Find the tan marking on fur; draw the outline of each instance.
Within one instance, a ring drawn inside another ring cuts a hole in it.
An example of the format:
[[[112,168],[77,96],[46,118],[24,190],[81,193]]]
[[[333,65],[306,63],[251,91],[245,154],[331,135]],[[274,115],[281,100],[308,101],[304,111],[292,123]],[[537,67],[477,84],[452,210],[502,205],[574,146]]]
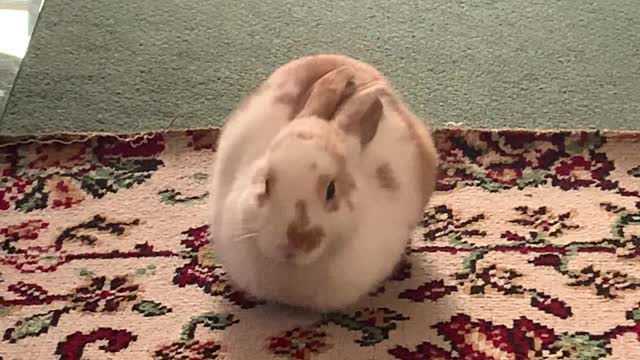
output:
[[[328,120],[332,118],[339,105],[343,102],[345,98],[350,96],[355,89],[355,84],[353,81],[354,73],[350,66],[343,66],[324,75],[311,87],[308,97],[303,104],[301,111],[295,116],[299,117],[316,116],[320,118]]]
[[[371,84],[381,81],[386,81],[382,75],[372,66],[366,63],[350,57],[338,54],[320,54],[301,57],[280,66],[265,81],[243,98],[239,102],[234,111],[226,120],[222,130],[223,134],[227,124],[233,121],[246,110],[254,97],[267,93],[271,93],[275,102],[292,108],[287,118],[293,119],[300,111],[309,98],[313,84],[325,75],[341,67],[350,67],[355,76],[353,82],[355,89],[350,83],[348,93],[362,90]],[[295,90],[282,90],[286,84],[295,84]]]
[[[383,163],[377,167],[375,175],[378,182],[381,188],[392,191],[396,190],[398,187],[398,183],[396,179],[392,169],[389,163]]]
[[[337,54],[316,54],[301,57],[283,65],[274,71],[270,79],[279,84],[294,81],[307,88],[314,82],[322,76],[332,71],[341,67],[348,66],[352,68],[355,74],[355,85],[366,84],[373,81],[383,80],[383,76],[372,66],[360,60],[343,55]]]
[[[354,80],[356,93],[361,93],[370,88],[381,86],[389,88],[389,100],[391,106],[405,122],[413,140],[418,147],[418,161],[422,175],[421,180],[422,195],[426,202],[432,194],[435,183],[435,171],[437,163],[437,155],[428,131],[413,114],[392,91],[387,79],[373,66],[364,62],[343,55],[333,54],[318,54],[299,58],[282,66],[274,72],[270,79],[276,85],[281,85],[293,81],[300,85],[299,88],[307,88],[307,98],[310,93],[310,89],[313,83],[326,74],[342,66],[348,66],[352,68],[355,74]],[[331,142],[326,145],[326,150],[337,158],[339,154]],[[351,183],[349,174],[344,170],[346,182]]]
[[[343,141],[343,134],[333,127],[329,127],[325,133],[321,135],[311,134],[312,140],[317,142],[328,155],[335,161],[337,170],[334,177],[333,176],[336,186],[336,200],[329,203],[325,210],[330,212],[337,211],[344,202],[350,210],[354,210],[354,205],[351,196],[356,187],[355,181],[351,173],[348,171],[346,158],[340,148],[339,143]],[[297,135],[304,132],[295,132],[286,135],[274,143],[271,148],[272,151],[281,147],[285,146],[285,140],[295,136],[296,138],[303,139]],[[323,188],[321,194],[320,199],[324,200],[326,188]],[[326,180],[327,185],[329,180]]]
[[[359,139],[362,146],[366,146],[376,135],[378,126],[383,114],[383,105],[380,100],[378,93],[384,89],[384,83],[377,83],[355,94],[344,102],[343,106],[337,111],[334,120],[340,129],[344,132]]]
[[[287,239],[289,243],[294,249],[302,251],[304,253],[308,253],[318,247],[325,234],[324,230],[318,226],[311,226],[306,203],[302,200],[298,200],[295,205],[295,217],[291,223],[287,226]]]
[[[434,191],[437,172],[438,160],[437,154],[430,132],[423,122],[414,115],[404,104],[401,99],[388,88],[384,97],[386,101],[384,105],[389,105],[394,112],[399,116],[406,126],[411,139],[417,145],[417,165],[421,174],[420,181],[421,196],[425,205],[428,203]]]
[[[341,67],[349,67],[354,75],[353,83],[356,90],[367,87],[370,83],[384,80],[383,76],[371,65],[353,58],[337,54],[320,54],[301,57],[284,64],[275,70],[266,82],[270,85],[270,89],[279,89],[274,91],[275,101],[291,108],[289,119],[293,119],[301,110],[311,95],[312,87],[320,78]],[[286,88],[286,91],[280,90]]]
[[[299,74],[289,74],[293,78],[289,80],[300,85],[293,90],[289,89],[280,91],[275,98],[275,102],[290,108],[289,115],[289,119],[291,120],[297,116],[303,109],[305,105],[309,100],[313,92],[313,85],[333,69],[331,69],[323,73],[314,72],[311,74],[303,74],[306,76],[302,76]]]

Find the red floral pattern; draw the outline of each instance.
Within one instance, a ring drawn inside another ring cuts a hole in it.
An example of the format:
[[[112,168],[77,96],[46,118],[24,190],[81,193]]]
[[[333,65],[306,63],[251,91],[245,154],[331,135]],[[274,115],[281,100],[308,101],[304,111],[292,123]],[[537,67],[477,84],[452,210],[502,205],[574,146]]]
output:
[[[89,312],[114,312],[123,306],[137,299],[137,293],[139,290],[139,286],[130,282],[126,277],[120,276],[111,279],[102,276],[91,279],[88,285],[77,288],[71,296],[71,303],[76,307],[82,311]]]
[[[315,328],[295,328],[277,336],[267,338],[267,342],[266,347],[268,351],[283,358],[298,360],[308,360],[314,355],[320,353],[325,352],[332,347],[327,342],[327,334]]]
[[[159,360],[181,360],[216,359],[220,358],[222,347],[220,343],[213,341],[209,341],[202,343],[198,341],[195,341],[186,343],[184,342],[179,342],[163,347],[155,352],[153,358]]]
[[[129,189],[146,181],[163,163],[157,158],[165,148],[163,135],[156,134],[131,140],[121,140],[114,138],[94,138],[83,141],[72,141],[68,144],[57,142],[18,146],[10,146],[3,148],[2,177],[0,181],[0,211],[14,210],[26,212],[50,208],[66,209],[77,205],[86,200],[87,196],[100,199],[108,193],[115,193],[122,189]]]
[[[0,229],[0,234],[7,240],[13,241],[24,240],[34,240],[38,238],[40,231],[47,228],[49,224],[41,220],[29,220],[15,225],[11,225]]]
[[[239,291],[229,280],[214,251],[208,226],[206,174],[212,163],[219,130],[150,134],[129,140],[112,137],[69,138],[0,147],[0,324],[0,352],[4,358],[23,357],[60,359],[105,358],[205,359],[230,358],[334,359],[338,358],[455,359],[595,359],[639,357],[640,331],[640,280],[634,266],[640,255],[640,135],[590,132],[546,132],[437,130],[435,134],[442,161],[437,193],[418,226],[406,254],[391,275],[351,308],[322,315],[270,304]]]
[[[31,246],[19,250],[14,253],[7,253],[0,255],[0,264],[12,266],[24,273],[47,272],[51,272],[56,270],[58,266],[66,262],[66,252],[57,248],[56,246]]]

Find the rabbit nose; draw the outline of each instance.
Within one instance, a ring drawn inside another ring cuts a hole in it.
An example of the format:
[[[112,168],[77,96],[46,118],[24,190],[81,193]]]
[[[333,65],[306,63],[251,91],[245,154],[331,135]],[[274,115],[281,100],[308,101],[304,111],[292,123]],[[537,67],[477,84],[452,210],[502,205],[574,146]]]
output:
[[[319,246],[322,239],[325,235],[324,231],[321,227],[312,225],[309,218],[306,205],[303,201],[299,201],[295,207],[295,217],[289,224],[286,232],[287,242],[289,246],[297,252],[308,253],[310,252]]]
[[[312,229],[304,229],[297,231],[292,231],[288,232],[287,237],[287,246],[288,251],[296,253],[299,252],[304,253],[308,253],[315,249],[315,248],[319,246],[321,235],[317,234],[317,232]]]

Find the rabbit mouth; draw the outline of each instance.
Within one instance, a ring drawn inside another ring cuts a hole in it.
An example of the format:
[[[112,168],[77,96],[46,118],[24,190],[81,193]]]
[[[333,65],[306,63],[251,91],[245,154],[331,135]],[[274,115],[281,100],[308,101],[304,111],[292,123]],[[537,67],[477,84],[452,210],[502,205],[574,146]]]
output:
[[[309,252],[304,252],[299,249],[294,248],[285,243],[283,243],[267,250],[259,245],[260,251],[265,259],[269,261],[277,264],[280,266],[293,267],[297,267],[299,268],[309,266],[319,261],[319,259],[322,255],[323,251],[323,245]]]

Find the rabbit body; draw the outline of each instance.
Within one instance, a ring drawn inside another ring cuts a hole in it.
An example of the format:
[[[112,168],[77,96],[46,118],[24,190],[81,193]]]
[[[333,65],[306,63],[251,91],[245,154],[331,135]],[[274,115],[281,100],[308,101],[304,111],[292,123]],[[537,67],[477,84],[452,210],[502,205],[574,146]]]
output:
[[[215,252],[232,282],[241,289],[258,298],[323,311],[335,310],[352,305],[388,277],[405,252],[408,240],[434,190],[437,160],[429,128],[410,111],[393,91],[390,84],[372,67],[354,59],[338,55],[317,55],[296,60],[280,68],[232,114],[220,137],[211,182],[210,223]]]

